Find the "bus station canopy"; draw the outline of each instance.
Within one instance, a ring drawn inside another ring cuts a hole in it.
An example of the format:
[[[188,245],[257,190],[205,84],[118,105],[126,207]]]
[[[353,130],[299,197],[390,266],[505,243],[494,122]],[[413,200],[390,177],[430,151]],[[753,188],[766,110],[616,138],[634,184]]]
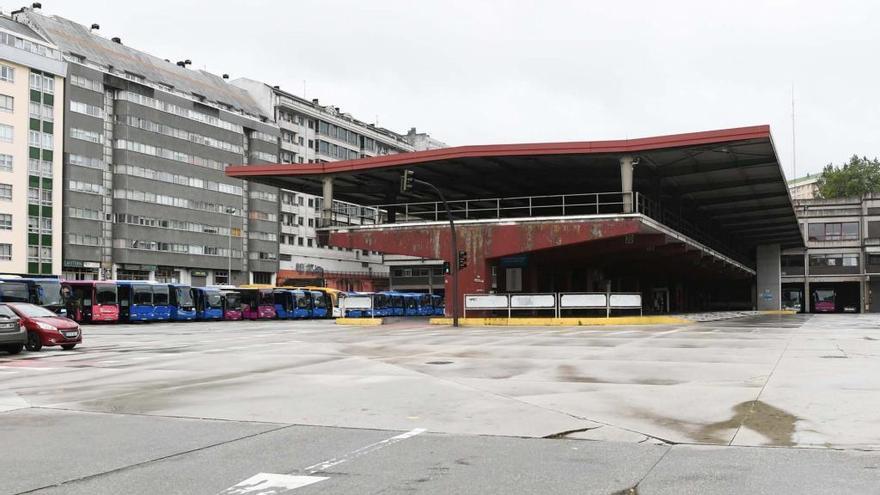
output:
[[[608,192],[621,192],[620,157],[630,155],[638,160],[633,177],[633,190],[687,216],[710,222],[738,243],[740,248],[779,243],[784,247],[801,247],[803,240],[783,173],[774,146],[768,125],[625,140],[464,146],[327,163],[229,166],[226,170],[228,176],[321,196],[323,178],[333,177],[333,199],[368,205],[437,200],[429,188],[417,188],[404,194],[400,193],[400,174],[405,169],[413,170],[416,178],[432,183],[451,200]]]

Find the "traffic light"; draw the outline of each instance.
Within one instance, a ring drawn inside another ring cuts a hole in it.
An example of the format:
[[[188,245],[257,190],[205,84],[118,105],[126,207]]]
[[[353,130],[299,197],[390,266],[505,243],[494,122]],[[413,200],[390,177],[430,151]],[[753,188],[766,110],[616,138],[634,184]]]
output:
[[[458,268],[460,269],[464,269],[467,265],[467,252],[463,250],[462,250],[458,252]]]
[[[411,170],[407,169],[402,172],[400,179],[400,189],[401,193],[403,193],[411,190],[413,186],[413,178],[414,172]]]
[[[444,275],[448,275],[451,274],[451,267],[449,262],[444,261],[443,264],[443,271]]]

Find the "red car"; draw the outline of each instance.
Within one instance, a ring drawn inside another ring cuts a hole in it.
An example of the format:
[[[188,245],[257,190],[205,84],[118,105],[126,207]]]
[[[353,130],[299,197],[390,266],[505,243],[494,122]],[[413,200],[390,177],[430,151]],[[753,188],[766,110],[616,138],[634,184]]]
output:
[[[44,346],[54,346],[59,345],[65,350],[70,350],[82,342],[82,333],[79,325],[73,320],[58,315],[43,307],[32,304],[11,302],[5,304],[20,317],[20,324],[27,329],[27,339],[26,348],[30,351],[38,351]]]

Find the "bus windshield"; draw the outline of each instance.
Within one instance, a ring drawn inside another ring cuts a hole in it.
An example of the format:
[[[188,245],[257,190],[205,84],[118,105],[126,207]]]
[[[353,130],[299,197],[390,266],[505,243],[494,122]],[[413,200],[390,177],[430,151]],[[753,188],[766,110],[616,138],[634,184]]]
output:
[[[100,284],[95,287],[96,297],[96,303],[100,305],[108,305],[117,303],[117,289],[115,285],[105,284]]]
[[[833,303],[835,298],[835,292],[832,290],[816,290],[815,293],[816,302],[824,302]]]
[[[215,309],[221,307],[221,295],[216,292],[209,292],[205,294],[208,307]]]
[[[40,295],[39,300],[40,298],[39,304],[45,306],[59,306],[63,305],[60,280],[55,279],[43,279],[35,281]]]
[[[4,281],[0,284],[0,300],[7,302],[30,302],[28,286],[26,282]]]
[[[226,301],[226,305],[227,309],[237,310],[241,308],[241,301],[240,294],[236,293],[227,293],[225,295]]]
[[[259,290],[259,305],[274,305],[274,298],[273,291],[268,289],[264,290]]]
[[[190,289],[186,287],[175,287],[178,307],[189,307],[193,306],[193,300]]]

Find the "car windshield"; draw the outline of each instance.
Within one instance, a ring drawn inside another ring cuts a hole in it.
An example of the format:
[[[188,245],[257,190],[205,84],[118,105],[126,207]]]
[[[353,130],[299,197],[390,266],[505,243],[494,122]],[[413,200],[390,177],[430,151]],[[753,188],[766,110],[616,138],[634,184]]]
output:
[[[31,304],[17,304],[13,307],[21,314],[27,317],[33,318],[46,317],[54,317],[58,315],[49,310],[42,307]]]
[[[179,306],[193,306],[193,301],[190,289],[182,287],[176,288],[177,296],[177,302]]]
[[[40,304],[44,306],[62,306],[62,302],[61,285],[59,281],[55,279],[48,279],[46,280],[39,280],[35,282],[40,291]]]
[[[117,290],[115,286],[111,285],[98,285],[96,288],[96,296],[97,304],[104,305],[113,304],[117,304]]]
[[[4,319],[12,318],[18,316],[6,305],[0,305],[0,318],[6,318]]]
[[[206,294],[207,305],[211,308],[221,308],[221,295],[218,293],[212,292]]]

